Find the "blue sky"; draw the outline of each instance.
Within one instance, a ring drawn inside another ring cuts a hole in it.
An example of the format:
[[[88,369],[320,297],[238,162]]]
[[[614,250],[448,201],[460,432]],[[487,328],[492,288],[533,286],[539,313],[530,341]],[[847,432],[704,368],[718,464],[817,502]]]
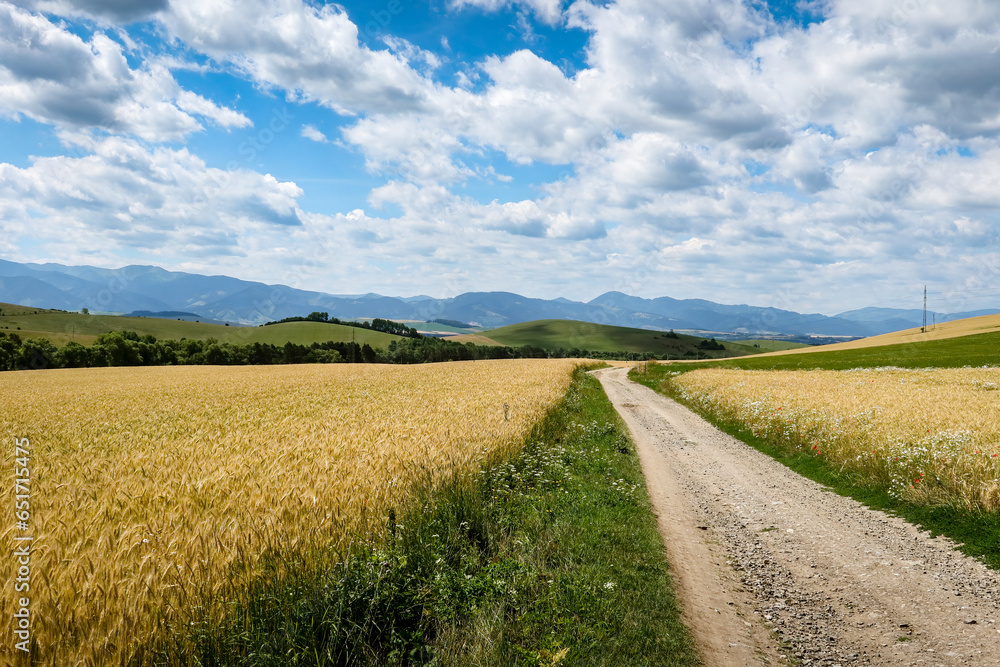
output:
[[[871,305],[918,307],[926,283],[942,312],[1000,305],[997,229],[1000,207],[1000,5],[957,0],[944,7],[930,0],[576,0],[386,0],[348,2],[167,0],[0,0],[0,259],[116,267],[132,263],[273,282],[328,292],[450,296],[466,291],[509,290],[536,297],[588,300],[611,289],[649,298],[664,295],[831,313]]]

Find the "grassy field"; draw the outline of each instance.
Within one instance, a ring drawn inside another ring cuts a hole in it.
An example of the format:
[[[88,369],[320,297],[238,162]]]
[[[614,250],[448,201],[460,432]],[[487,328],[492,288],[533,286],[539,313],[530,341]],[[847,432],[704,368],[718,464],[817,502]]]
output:
[[[0,432],[6,440],[28,438],[30,458],[17,464],[30,470],[30,532],[33,536],[31,604],[39,664],[117,664],[151,641],[155,630],[189,628],[191,623],[213,625],[227,615],[225,601],[261,578],[262,562],[279,574],[283,567],[308,570],[322,547],[341,546],[383,530],[389,507],[404,512],[413,487],[430,488],[517,452],[531,429],[565,393],[575,363],[569,361],[519,360],[425,365],[413,367],[342,365],[326,366],[112,368],[14,372],[0,374]],[[0,596],[0,615],[13,618],[12,596]],[[3,469],[15,471],[15,448],[4,448]],[[15,571],[5,567],[2,586],[13,592]],[[0,652],[10,664],[14,647],[5,641]],[[8,542],[21,532],[10,523],[3,533]]]
[[[315,342],[350,341],[353,335],[358,344],[367,344],[384,349],[396,336],[354,327],[316,322],[292,322],[260,327],[229,327],[222,325],[157,318],[92,315],[39,310],[0,304],[4,314],[0,317],[0,329],[17,334],[23,338],[45,338],[59,346],[72,340],[85,345],[93,343],[97,335],[111,331],[134,331],[141,335],[150,334],[160,340],[185,338],[202,340],[214,338],[221,342],[245,344],[256,342],[282,345],[287,342],[307,345]]]
[[[806,344],[788,341],[765,339],[745,339],[732,342],[745,346],[752,347],[761,352],[780,351],[801,349],[814,347]]]
[[[681,356],[690,351],[696,351],[699,342],[704,339],[694,336],[680,335],[676,338],[666,337],[663,332],[566,320],[540,320],[512,325],[486,331],[482,335],[503,345],[514,346],[532,345],[546,349],[578,349],[608,352],[623,351],[632,352],[649,352],[659,355],[674,355]],[[758,349],[739,344],[724,343],[726,352],[705,351],[710,357],[721,357],[760,352]]]
[[[5,315],[47,314],[60,313],[65,311],[53,310],[15,304],[0,302],[0,314]]]

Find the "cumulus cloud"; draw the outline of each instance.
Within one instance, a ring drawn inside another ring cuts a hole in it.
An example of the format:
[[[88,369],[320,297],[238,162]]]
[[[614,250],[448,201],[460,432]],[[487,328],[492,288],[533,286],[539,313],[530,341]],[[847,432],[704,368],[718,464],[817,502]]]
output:
[[[282,89],[289,98],[317,102],[345,115],[418,109],[422,107],[433,85],[408,65],[406,58],[388,50],[374,51],[358,42],[358,28],[338,5],[313,6],[298,0],[251,0],[239,3],[207,3],[200,0],[175,0],[161,19],[173,36],[221,63],[229,63],[245,73],[258,83]]]
[[[1000,52],[996,48],[997,33],[1000,28],[1000,5],[961,0],[945,5],[921,0],[909,3],[844,0],[831,4],[830,16],[824,22],[770,36],[754,45],[754,55],[760,64],[761,86],[755,88],[762,103],[783,111],[786,128],[797,130],[810,123],[832,127],[845,150],[859,150],[893,142],[899,129],[929,124],[958,137],[996,135],[1000,128],[996,111],[1000,102]]]
[[[122,22],[127,23],[147,19],[168,7],[168,0],[18,0],[13,3],[34,10],[64,16],[82,17],[94,19],[103,22]]]
[[[311,125],[307,124],[302,126],[300,133],[303,137],[318,143],[328,143],[329,139],[319,130]]]
[[[476,73],[488,83],[478,91],[430,89],[426,103],[417,109],[406,109],[407,119],[386,111],[366,119],[344,136],[383,166],[395,162],[404,175],[412,170],[412,152],[406,144],[420,143],[437,147],[432,158],[426,149],[420,154],[438,166],[449,162],[456,153],[478,145],[499,151],[515,163],[573,164],[612,143],[616,134],[664,132],[688,142],[727,142],[742,150],[782,147],[790,141],[778,115],[766,108],[751,92],[755,83],[752,64],[728,48],[728,39],[745,39],[763,32],[759,18],[743,10],[740,2],[706,11],[703,3],[689,2],[656,4],[627,2],[601,7],[577,2],[572,9],[573,24],[593,32],[588,51],[588,67],[572,76],[529,50],[484,58]],[[409,142],[381,141],[398,132],[378,129],[377,125],[409,125]],[[448,181],[468,175],[457,162],[449,168],[434,167]],[[685,42],[698,48],[684,49]]]
[[[562,16],[562,0],[451,0],[451,7],[458,9],[469,7],[475,7],[487,11],[494,12],[507,7],[516,6],[531,12],[539,19],[548,24],[557,24]]]
[[[251,122],[245,116],[180,87],[166,68],[153,62],[141,69],[131,69],[120,44],[98,31],[87,41],[43,17],[0,2],[0,111],[15,118],[23,114],[39,121],[72,128],[99,128],[111,132],[132,133],[151,141],[175,140],[202,129],[199,116],[225,128],[249,126]]]
[[[6,233],[13,237],[45,239],[72,255],[137,250],[155,255],[164,250],[198,246],[200,253],[240,254],[243,239],[257,232],[302,225],[296,202],[303,192],[295,183],[280,182],[270,175],[244,170],[226,171],[207,167],[204,162],[185,149],[148,148],[133,140],[113,137],[96,142],[80,136],[82,157],[38,158],[26,169],[0,163],[0,214],[7,223]]]

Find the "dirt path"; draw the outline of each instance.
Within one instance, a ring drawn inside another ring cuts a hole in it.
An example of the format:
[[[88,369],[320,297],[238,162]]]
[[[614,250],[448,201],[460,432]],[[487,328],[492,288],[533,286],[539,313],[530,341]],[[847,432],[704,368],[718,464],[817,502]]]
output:
[[[625,368],[595,372],[632,433],[645,472],[687,620],[703,650],[707,666],[780,664],[831,665],[1000,665],[1000,574],[959,553],[943,538],[934,539],[905,522],[828,491],[715,428],[679,404],[627,379]]]

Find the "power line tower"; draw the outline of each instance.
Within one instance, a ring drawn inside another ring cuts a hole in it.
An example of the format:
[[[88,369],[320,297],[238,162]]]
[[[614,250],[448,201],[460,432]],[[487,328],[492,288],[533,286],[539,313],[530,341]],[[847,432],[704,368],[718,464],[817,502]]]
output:
[[[927,288],[925,284],[924,288],[923,307],[923,320],[921,329],[922,333],[926,331],[927,317]]]

